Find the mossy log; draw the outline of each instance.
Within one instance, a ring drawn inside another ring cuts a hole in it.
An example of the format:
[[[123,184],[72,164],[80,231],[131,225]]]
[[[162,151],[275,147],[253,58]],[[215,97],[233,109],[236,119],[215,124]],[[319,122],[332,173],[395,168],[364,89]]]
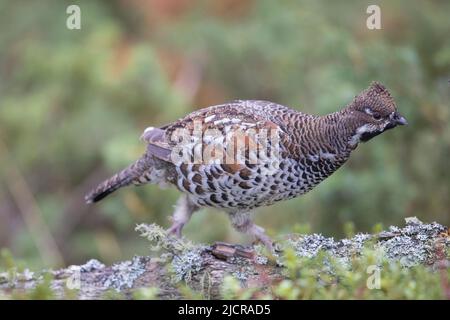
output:
[[[107,266],[96,260],[91,260],[84,265],[74,266],[59,270],[47,270],[39,272],[32,272],[28,270],[18,273],[11,271],[0,274],[0,297],[28,297],[46,285],[55,298],[100,299],[115,297],[129,299],[134,298],[139,289],[154,292],[154,298],[169,299],[177,299],[186,298],[186,289],[192,294],[197,294],[204,298],[220,298],[222,285],[225,277],[230,274],[240,281],[243,288],[254,288],[263,291],[287,277],[281,252],[285,248],[290,247],[297,257],[312,258],[324,252],[344,264],[348,264],[368,247],[381,251],[386,258],[398,262],[406,268],[420,264],[435,268],[449,267],[448,250],[450,244],[448,228],[437,223],[425,224],[414,218],[407,218],[405,227],[391,227],[387,230],[374,235],[358,234],[349,239],[335,240],[318,234],[306,235],[289,235],[278,241],[280,253],[275,255],[268,255],[263,246],[245,246],[217,243],[211,246],[194,244],[185,239],[178,239],[167,235],[163,229],[156,225],[139,225],[135,229],[151,242],[152,255],[146,256],[137,256],[130,260]]]

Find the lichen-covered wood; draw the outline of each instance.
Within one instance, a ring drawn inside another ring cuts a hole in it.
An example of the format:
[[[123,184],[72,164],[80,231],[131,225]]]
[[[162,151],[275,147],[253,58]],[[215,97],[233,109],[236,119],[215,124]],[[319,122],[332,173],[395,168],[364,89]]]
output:
[[[448,253],[450,242],[448,228],[437,223],[425,224],[414,218],[408,218],[404,227],[392,227],[376,235],[358,234],[351,238],[337,241],[319,234],[301,235],[289,235],[278,242],[279,252],[276,256],[267,256],[264,248],[259,245],[254,247],[217,243],[211,246],[194,244],[187,240],[168,236],[162,228],[156,225],[139,225],[136,229],[141,235],[149,240],[152,254],[146,257],[137,256],[130,260],[107,266],[96,260],[91,260],[81,266],[71,266],[65,269],[36,272],[27,271],[16,273],[11,270],[0,274],[0,297],[26,297],[34,292],[36,288],[46,283],[55,298],[103,299],[108,298],[139,298],[140,293],[151,292],[151,298],[174,299],[196,296],[204,298],[221,298],[223,294],[224,279],[235,278],[241,288],[257,288],[258,294],[249,297],[260,297],[264,294],[270,294],[278,284],[290,277],[288,263],[284,253],[289,252],[299,258],[312,260],[321,255],[326,255],[316,273],[325,273],[333,279],[330,283],[339,283],[336,268],[351,270],[355,260],[364,254],[364,250],[371,250],[376,253],[376,259],[385,259],[406,269],[420,265],[424,265],[432,271],[443,270],[442,289],[449,299],[450,291],[446,275],[450,267]]]

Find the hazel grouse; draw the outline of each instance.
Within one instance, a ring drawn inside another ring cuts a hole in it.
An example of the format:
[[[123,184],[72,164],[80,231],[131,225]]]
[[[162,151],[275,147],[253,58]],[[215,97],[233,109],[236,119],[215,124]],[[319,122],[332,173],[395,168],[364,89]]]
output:
[[[250,212],[257,207],[270,205],[278,201],[290,199],[306,193],[329,176],[345,163],[360,142],[365,142],[382,133],[399,125],[404,125],[408,123],[397,111],[396,105],[389,91],[381,83],[373,82],[370,87],[360,93],[342,110],[322,116],[309,115],[276,103],[265,101],[241,100],[198,110],[181,119],[159,128],[148,127],[141,136],[147,145],[146,152],[134,163],[102,183],[85,197],[87,203],[97,202],[117,189],[133,184],[142,185],[150,183],[175,185],[182,193],[173,214],[173,223],[169,231],[179,236],[183,227],[188,221],[193,213],[203,207],[213,207],[223,210],[229,214],[232,224],[237,230],[252,235],[272,250],[272,242],[263,229],[252,222]]]

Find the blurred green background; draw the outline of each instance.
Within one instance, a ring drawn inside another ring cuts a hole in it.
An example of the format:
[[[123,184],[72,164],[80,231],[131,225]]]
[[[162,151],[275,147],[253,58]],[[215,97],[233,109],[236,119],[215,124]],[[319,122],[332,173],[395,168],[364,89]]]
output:
[[[402,225],[404,217],[415,216],[423,220],[450,224],[449,206],[450,168],[449,84],[450,72],[450,1],[253,1],[233,0],[211,1],[165,0],[93,1],[2,1],[0,5],[0,199],[0,247],[7,248],[32,268],[82,263],[92,257],[108,263],[148,252],[147,245],[133,229],[137,223],[156,222],[166,227],[178,194],[177,190],[161,190],[155,186],[124,189],[94,206],[84,205],[84,194],[102,180],[138,157],[145,150],[138,138],[144,128],[168,123],[195,109],[236,99],[267,99],[310,113],[324,114],[338,110],[374,80],[379,80],[391,90],[401,111],[411,124],[389,132],[360,147],[344,167],[307,195],[257,211],[256,219],[272,236],[303,230],[341,237],[348,228],[369,233],[374,225]],[[196,241],[250,241],[231,229],[225,214],[212,210],[203,210],[192,217],[183,234]],[[66,6],[75,3],[81,7],[82,30],[66,29]],[[382,12],[382,30],[368,30],[366,8],[371,4],[380,4]]]

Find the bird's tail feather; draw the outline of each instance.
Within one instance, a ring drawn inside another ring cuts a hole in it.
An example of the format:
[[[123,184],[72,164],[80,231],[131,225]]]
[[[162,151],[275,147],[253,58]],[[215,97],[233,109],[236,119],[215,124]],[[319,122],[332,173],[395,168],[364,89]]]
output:
[[[85,196],[86,203],[92,203],[97,202],[101,200],[113,192],[122,187],[124,187],[136,182],[149,168],[148,158],[147,160],[144,154],[144,156],[129,166],[118,173],[114,175],[100,184],[94,189]]]

